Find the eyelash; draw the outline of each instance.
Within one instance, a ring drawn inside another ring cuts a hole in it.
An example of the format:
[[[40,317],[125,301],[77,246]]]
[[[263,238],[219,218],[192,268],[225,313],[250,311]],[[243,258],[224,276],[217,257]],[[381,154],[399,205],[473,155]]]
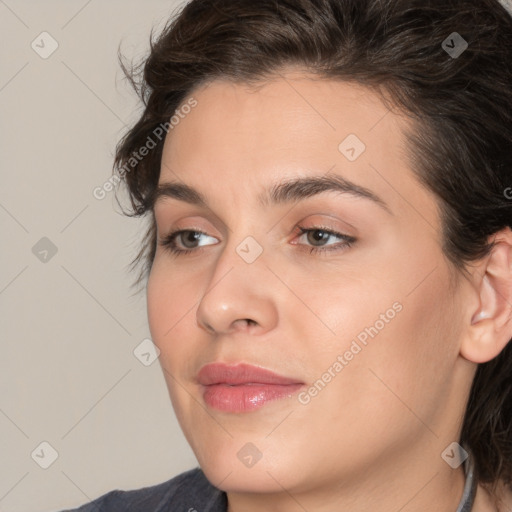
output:
[[[326,248],[312,246],[309,254],[324,254],[331,251],[337,251],[347,249],[351,247],[355,243],[357,239],[351,236],[340,233],[320,227],[308,228],[304,228],[298,225],[297,229],[300,236],[306,233],[320,231],[328,235],[337,237],[343,240],[342,243],[332,246],[326,246]],[[200,252],[205,246],[193,249],[178,249],[175,240],[181,233],[197,233],[209,236],[208,234],[200,230],[188,229],[190,230],[177,230],[170,233],[163,239],[159,241],[159,244],[172,254],[177,256],[181,256],[189,254],[193,252]]]

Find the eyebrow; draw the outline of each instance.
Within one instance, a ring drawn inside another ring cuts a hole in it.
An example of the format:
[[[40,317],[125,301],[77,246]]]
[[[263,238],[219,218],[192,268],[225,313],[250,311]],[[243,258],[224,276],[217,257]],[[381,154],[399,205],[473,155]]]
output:
[[[299,177],[277,183],[273,185],[258,196],[259,203],[263,206],[279,205],[308,198],[326,192],[337,192],[343,194],[348,194],[370,200],[392,215],[393,214],[386,202],[370,190],[338,175]],[[171,198],[209,209],[208,202],[203,194],[191,186],[178,182],[163,182],[157,186],[150,199],[150,203],[153,207],[165,198]]]

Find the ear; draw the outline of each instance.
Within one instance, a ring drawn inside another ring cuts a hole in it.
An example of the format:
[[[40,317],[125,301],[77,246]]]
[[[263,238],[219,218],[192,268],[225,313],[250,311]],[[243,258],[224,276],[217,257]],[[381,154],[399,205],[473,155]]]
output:
[[[495,244],[490,254],[481,260],[475,268],[474,277],[474,288],[478,296],[477,305],[471,312],[471,323],[468,327],[468,336],[464,336],[460,352],[463,357],[475,363],[482,363],[487,362],[496,357],[505,347],[512,337],[512,230],[508,227],[492,235]]]

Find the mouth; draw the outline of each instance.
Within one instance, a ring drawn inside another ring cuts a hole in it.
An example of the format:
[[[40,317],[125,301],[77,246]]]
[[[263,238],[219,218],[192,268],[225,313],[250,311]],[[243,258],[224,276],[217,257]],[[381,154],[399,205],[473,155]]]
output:
[[[198,381],[202,388],[203,398],[207,406],[225,412],[237,413],[253,411],[262,407],[269,402],[290,397],[304,386],[304,382],[283,376],[262,368],[244,363],[233,365],[229,365],[222,363],[211,363],[202,367],[198,374]]]

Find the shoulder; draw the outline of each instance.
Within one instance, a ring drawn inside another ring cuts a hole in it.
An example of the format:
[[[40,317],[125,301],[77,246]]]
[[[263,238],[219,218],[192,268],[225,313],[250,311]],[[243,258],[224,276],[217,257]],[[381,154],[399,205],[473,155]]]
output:
[[[165,482],[156,485],[133,490],[113,490],[78,508],[60,512],[160,512],[172,510],[178,512],[226,512],[227,504],[225,494],[210,483],[200,469],[196,468],[181,474]]]

